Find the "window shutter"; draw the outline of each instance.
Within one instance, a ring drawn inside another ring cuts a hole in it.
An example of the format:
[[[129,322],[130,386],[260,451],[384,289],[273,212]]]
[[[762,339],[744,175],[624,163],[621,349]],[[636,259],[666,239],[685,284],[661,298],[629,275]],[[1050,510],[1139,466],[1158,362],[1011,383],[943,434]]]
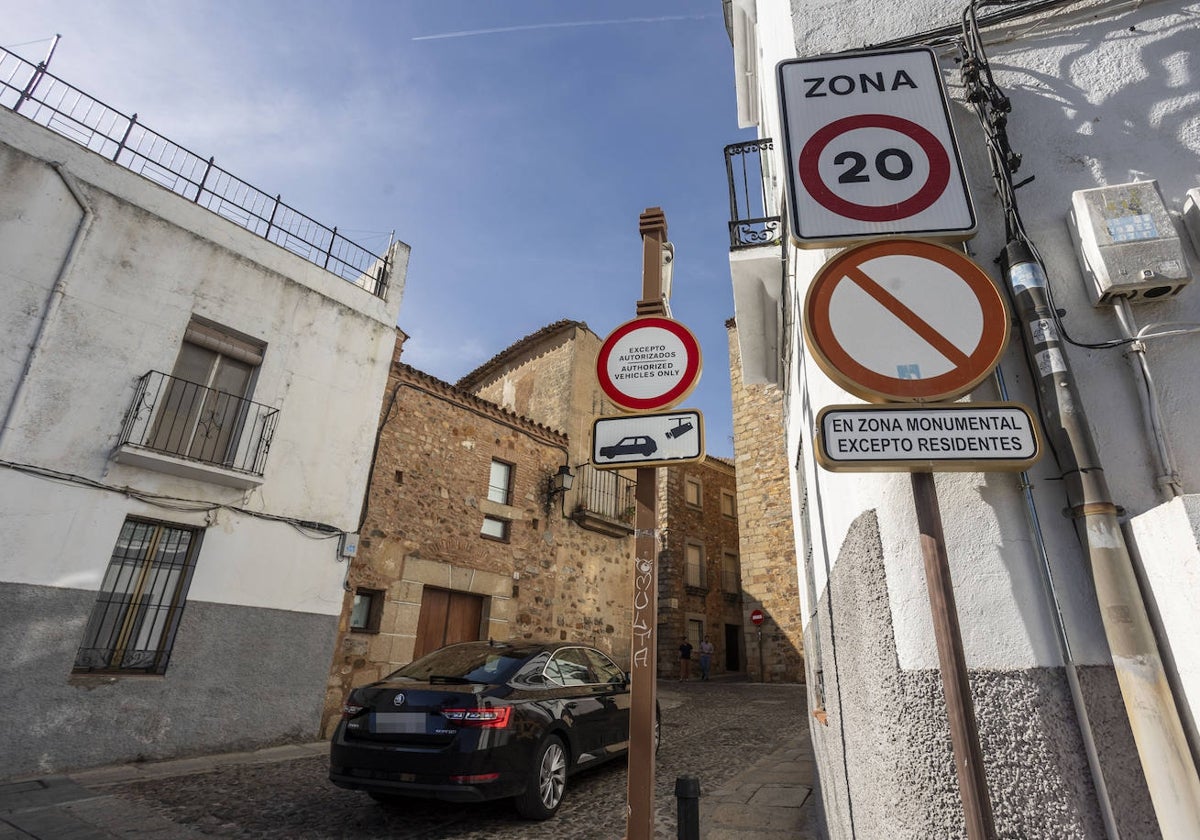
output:
[[[188,325],[184,337],[184,341],[207,349],[254,366],[260,366],[263,360],[264,346],[222,330],[193,320]]]

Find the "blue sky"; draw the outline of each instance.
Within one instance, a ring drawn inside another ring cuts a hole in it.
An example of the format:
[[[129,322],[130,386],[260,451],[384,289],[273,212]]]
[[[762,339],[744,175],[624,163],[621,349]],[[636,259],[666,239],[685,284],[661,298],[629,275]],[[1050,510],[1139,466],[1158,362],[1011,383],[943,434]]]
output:
[[[722,146],[751,136],[736,127],[731,52],[718,0],[490,0],[316,2],[312,0],[249,0],[245,2],[44,0],[10,6],[0,24],[0,44],[32,61],[42,60],[54,33],[62,34],[50,71],[203,156],[373,249],[383,249],[390,231],[413,248],[399,324],[410,336],[403,360],[451,383],[513,342],[562,317],[584,321],[601,337],[632,316],[641,288],[638,216],[647,206],[662,206],[677,253],[672,313],[698,335],[704,356],[704,375],[686,405],[704,412],[709,453],[732,457],[727,341],[723,322],[733,314],[728,265],[728,201]]]

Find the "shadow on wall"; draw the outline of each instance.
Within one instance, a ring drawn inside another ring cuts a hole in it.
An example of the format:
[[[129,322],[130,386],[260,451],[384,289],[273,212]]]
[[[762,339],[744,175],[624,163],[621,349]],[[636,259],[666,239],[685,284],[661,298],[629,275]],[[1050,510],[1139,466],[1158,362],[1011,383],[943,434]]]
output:
[[[964,828],[940,675],[936,669],[902,670],[899,665],[878,518],[869,510],[852,523],[807,635],[820,685],[811,687],[814,747],[822,782],[822,794],[832,835],[867,837],[925,837],[962,836]],[[990,795],[999,835],[1019,837],[1097,837],[1104,831],[1063,669],[1038,667],[969,672]],[[1092,668],[1081,676],[1094,718],[1106,780],[1111,780],[1122,837],[1154,837],[1154,818],[1111,668]]]

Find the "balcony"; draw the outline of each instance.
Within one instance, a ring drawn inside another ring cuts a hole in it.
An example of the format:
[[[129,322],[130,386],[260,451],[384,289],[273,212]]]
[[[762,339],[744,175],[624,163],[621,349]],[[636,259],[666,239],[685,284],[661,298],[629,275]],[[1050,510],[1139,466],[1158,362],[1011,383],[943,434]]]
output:
[[[267,457],[279,410],[237,396],[151,370],[139,380],[134,397],[124,421],[113,460],[183,477],[244,489],[261,486]]]
[[[774,144],[771,138],[727,145],[724,150],[730,197],[730,267],[743,380],[747,384],[780,384],[779,353],[782,324],[781,302],[783,298],[785,229],[780,215],[770,215],[774,187],[772,177]]]
[[[634,532],[635,493],[636,481],[616,471],[596,469],[587,463],[576,467],[575,496],[575,506],[571,518],[583,528],[616,537],[625,537]]]
[[[780,215],[768,215],[769,204],[763,154],[774,149],[771,137],[728,145],[724,149],[729,191],[730,209],[729,229],[731,250],[767,246],[778,246],[782,243],[783,228]]]

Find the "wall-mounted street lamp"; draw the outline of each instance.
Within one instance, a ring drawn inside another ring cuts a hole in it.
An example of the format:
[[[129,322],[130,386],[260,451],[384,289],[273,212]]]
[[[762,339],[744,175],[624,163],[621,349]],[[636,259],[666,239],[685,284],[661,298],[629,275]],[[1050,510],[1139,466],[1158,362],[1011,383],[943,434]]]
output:
[[[567,464],[562,464],[556,473],[548,477],[547,500],[547,509],[551,505],[555,496],[560,494],[564,497],[560,502],[560,507],[565,517],[565,492],[571,489],[575,477]]]

